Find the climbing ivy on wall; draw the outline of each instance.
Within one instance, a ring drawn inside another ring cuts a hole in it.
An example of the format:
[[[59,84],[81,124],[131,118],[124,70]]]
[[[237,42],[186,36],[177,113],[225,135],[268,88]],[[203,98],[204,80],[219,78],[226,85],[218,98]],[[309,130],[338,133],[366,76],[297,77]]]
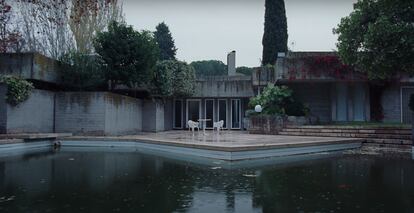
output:
[[[7,91],[6,98],[7,103],[13,106],[16,106],[25,101],[30,97],[31,92],[33,88],[33,84],[19,77],[11,76],[0,76],[0,83],[4,83],[8,87]]]

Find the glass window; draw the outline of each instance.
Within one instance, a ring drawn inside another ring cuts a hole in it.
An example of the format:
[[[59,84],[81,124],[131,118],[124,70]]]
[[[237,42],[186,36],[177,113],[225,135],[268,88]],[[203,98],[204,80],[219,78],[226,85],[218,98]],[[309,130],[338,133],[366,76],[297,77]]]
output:
[[[182,115],[183,105],[183,101],[181,100],[175,100],[174,105],[174,128],[182,128],[182,119],[183,119]]]
[[[241,104],[239,99],[233,99],[231,103],[232,110],[231,114],[232,120],[231,118],[232,126],[230,126],[234,129],[238,129],[241,128],[241,119],[240,112]]]
[[[188,107],[187,116],[188,114],[187,120],[197,121],[196,122],[200,119],[200,101],[198,100],[190,100],[186,103],[188,104],[187,109]]]
[[[211,119],[211,121],[207,121],[206,124],[206,128],[213,128],[214,114],[214,100],[206,100],[205,103],[205,119]]]
[[[218,108],[219,106],[218,113],[218,121],[219,121],[223,120],[224,122],[223,128],[227,128],[227,100],[219,100],[219,103]]]

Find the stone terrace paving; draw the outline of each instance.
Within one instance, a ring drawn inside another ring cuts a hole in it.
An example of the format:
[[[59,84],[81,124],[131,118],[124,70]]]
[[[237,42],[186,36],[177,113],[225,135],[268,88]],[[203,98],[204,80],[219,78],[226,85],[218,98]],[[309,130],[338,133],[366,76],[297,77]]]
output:
[[[166,131],[168,132],[154,133],[144,133],[139,135],[121,136],[92,137],[82,136],[78,136],[67,138],[68,140],[87,141],[132,141],[149,143],[154,144],[170,145],[182,147],[197,148],[210,150],[227,151],[235,151],[258,150],[274,148],[284,148],[299,147],[323,145],[359,143],[363,142],[363,139],[353,138],[319,137],[286,136],[276,135],[262,135],[250,134],[246,132],[236,131],[223,131],[219,132],[207,131],[205,136],[202,131],[193,133],[189,131]]]

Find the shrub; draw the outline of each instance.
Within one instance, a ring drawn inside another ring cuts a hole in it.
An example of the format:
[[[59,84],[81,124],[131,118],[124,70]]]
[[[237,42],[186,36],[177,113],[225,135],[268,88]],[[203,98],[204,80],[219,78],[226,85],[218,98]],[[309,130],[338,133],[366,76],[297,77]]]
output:
[[[105,84],[105,80],[104,73],[99,65],[98,58],[94,56],[86,55],[79,52],[71,52],[61,57],[60,61],[61,63],[61,69],[60,69],[62,80],[62,84],[68,89],[73,89],[79,91],[92,90],[97,88]]]
[[[304,104],[293,99],[293,92],[288,87],[284,86],[276,86],[270,83],[263,91],[261,94],[255,97],[251,98],[249,105],[250,108],[254,108],[257,105],[261,105],[263,109],[262,113],[270,115],[279,115],[300,116],[304,116],[308,114],[308,109],[304,105]]]
[[[32,83],[29,82],[19,77],[13,76],[1,76],[0,79],[0,83],[2,83],[6,84],[8,88],[6,96],[6,100],[10,105],[15,106],[25,101],[30,97],[31,91],[34,88]]]

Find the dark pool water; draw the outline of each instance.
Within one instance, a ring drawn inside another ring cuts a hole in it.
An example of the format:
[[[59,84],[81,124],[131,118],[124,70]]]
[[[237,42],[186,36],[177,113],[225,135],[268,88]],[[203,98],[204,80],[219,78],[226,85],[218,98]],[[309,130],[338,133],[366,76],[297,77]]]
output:
[[[367,156],[353,154],[308,161],[285,165],[272,165],[241,169],[222,169],[219,162],[211,162],[217,166],[194,164],[184,161],[156,157],[138,153],[106,152],[74,152],[62,151],[22,155],[18,157],[0,158],[0,212],[206,212],[210,213],[229,212],[414,212],[414,161],[409,158],[399,157]]]

